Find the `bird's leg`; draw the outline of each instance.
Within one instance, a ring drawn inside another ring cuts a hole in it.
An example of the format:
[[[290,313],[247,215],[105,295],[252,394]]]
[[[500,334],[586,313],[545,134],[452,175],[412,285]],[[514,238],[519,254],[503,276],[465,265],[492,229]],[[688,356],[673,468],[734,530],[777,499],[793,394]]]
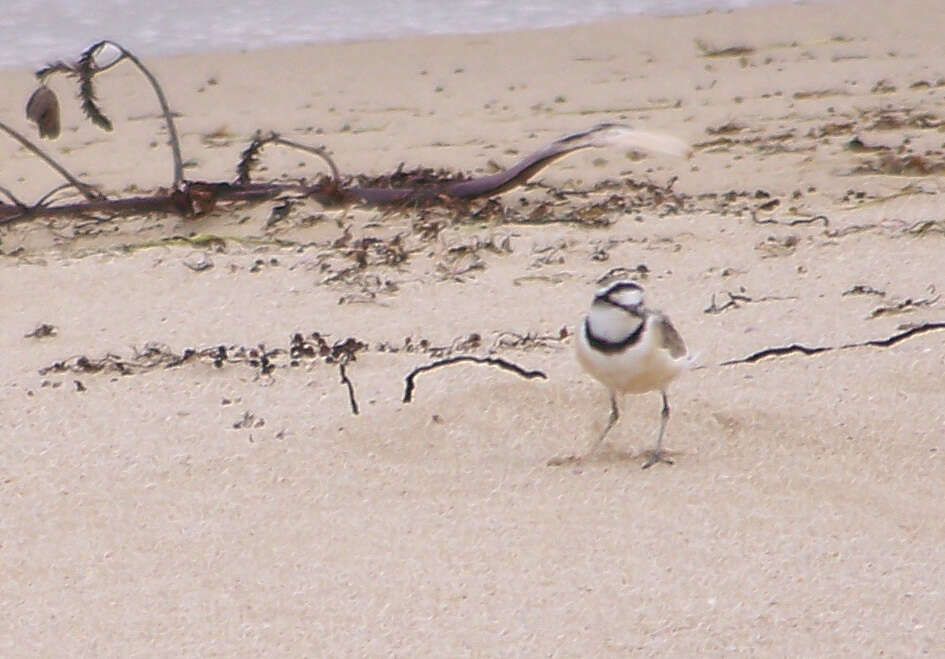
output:
[[[642,468],[646,469],[657,463],[673,464],[673,462],[662,449],[662,442],[666,426],[668,422],[670,413],[670,409],[667,396],[665,391],[661,389],[662,401],[662,405],[660,426],[658,438],[655,448],[646,452],[647,459]]]
[[[596,452],[609,432],[619,419],[619,409],[616,394],[611,390],[610,395],[611,410],[607,424],[603,431],[594,443],[586,455],[590,455]]]

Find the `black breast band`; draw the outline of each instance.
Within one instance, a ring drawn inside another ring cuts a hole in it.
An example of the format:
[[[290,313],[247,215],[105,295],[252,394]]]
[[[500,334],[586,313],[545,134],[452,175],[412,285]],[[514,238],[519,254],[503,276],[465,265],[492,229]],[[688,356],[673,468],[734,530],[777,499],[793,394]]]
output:
[[[646,323],[644,317],[641,321],[637,329],[625,338],[616,342],[609,341],[596,336],[592,331],[588,318],[586,316],[585,321],[585,334],[591,347],[600,352],[609,354],[621,352],[638,342]]]

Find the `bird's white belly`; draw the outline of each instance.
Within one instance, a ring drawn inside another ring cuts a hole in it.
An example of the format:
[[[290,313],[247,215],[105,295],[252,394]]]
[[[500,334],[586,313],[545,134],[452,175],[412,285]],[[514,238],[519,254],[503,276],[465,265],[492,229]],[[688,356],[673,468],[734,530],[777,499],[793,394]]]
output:
[[[687,357],[674,358],[656,342],[659,340],[652,327],[647,327],[638,343],[621,352],[605,353],[595,350],[589,346],[583,325],[579,339],[575,342],[577,358],[586,371],[611,390],[620,393],[643,393],[649,391],[665,389],[688,365]]]

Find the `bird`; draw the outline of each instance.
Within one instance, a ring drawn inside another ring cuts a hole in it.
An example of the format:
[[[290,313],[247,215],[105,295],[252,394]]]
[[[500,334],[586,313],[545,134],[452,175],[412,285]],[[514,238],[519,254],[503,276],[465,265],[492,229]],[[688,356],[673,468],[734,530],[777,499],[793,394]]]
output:
[[[609,390],[611,407],[609,419],[603,431],[594,443],[588,455],[596,451],[620,417],[618,398],[627,393],[639,394],[659,390],[662,400],[659,433],[654,448],[645,452],[644,470],[658,463],[673,464],[662,444],[670,413],[667,392],[669,384],[690,367],[692,359],[684,341],[667,316],[644,305],[644,290],[637,282],[619,279],[598,290],[576,337],[575,348],[577,360],[585,371]]]

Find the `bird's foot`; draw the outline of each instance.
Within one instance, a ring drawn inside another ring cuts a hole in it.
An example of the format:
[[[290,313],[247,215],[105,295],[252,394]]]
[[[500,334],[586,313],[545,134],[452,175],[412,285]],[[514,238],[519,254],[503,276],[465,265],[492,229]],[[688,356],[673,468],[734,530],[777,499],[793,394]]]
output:
[[[643,469],[647,469],[655,464],[660,463],[671,465],[675,463],[669,456],[673,453],[663,449],[651,449],[641,454],[647,459],[642,466]]]

